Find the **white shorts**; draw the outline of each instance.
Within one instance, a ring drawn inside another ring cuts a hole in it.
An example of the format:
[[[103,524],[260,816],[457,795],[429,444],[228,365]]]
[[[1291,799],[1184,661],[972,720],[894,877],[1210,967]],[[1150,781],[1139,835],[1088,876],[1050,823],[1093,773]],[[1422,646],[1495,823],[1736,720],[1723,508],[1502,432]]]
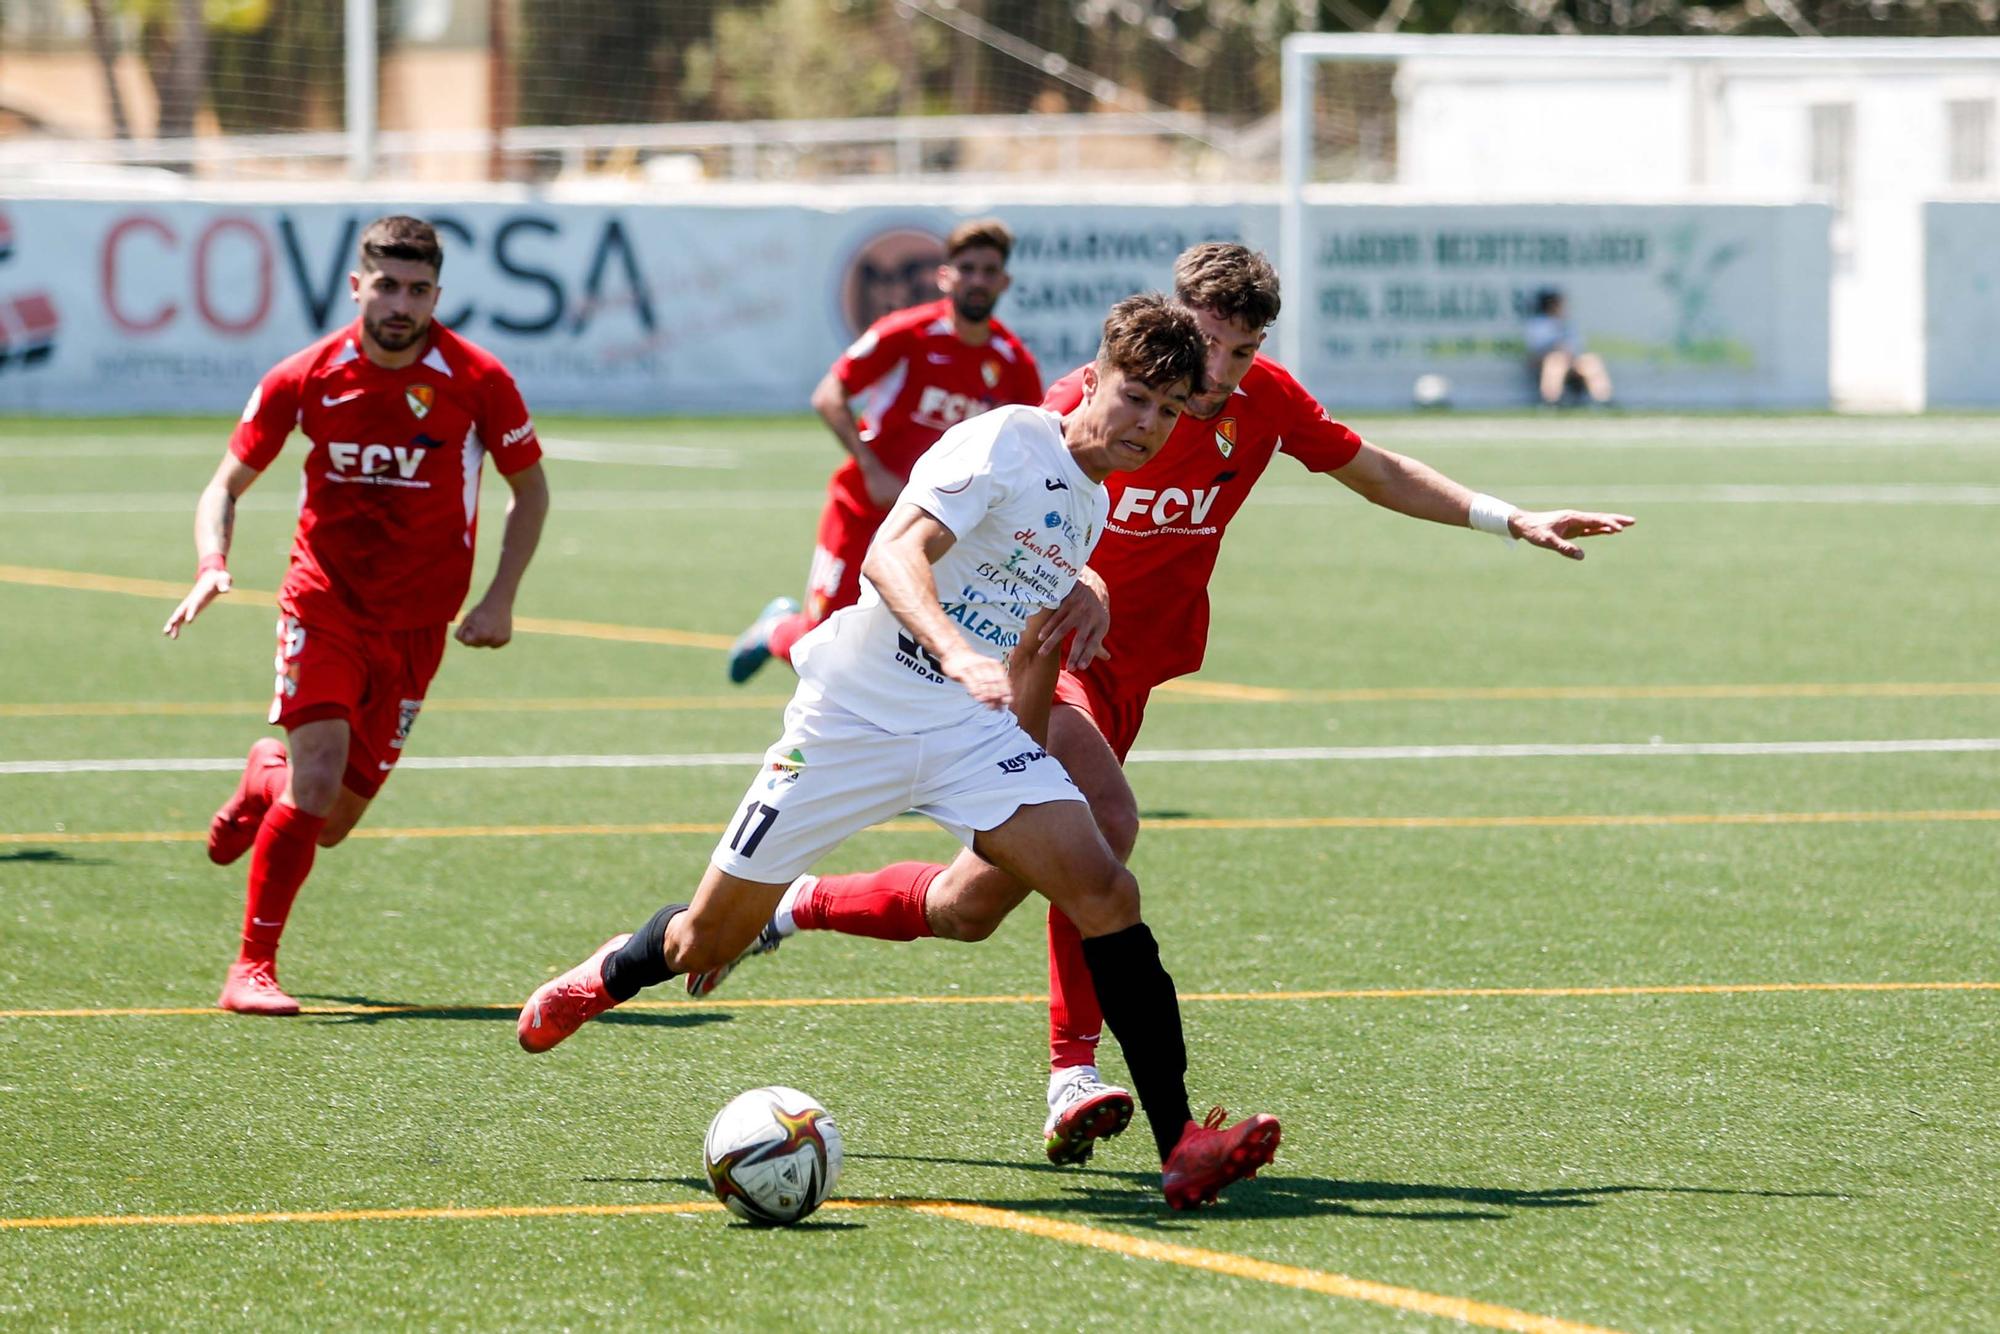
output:
[[[969,848],[976,832],[996,828],[1023,807],[1047,802],[1084,800],[1060,763],[1031,739],[1011,712],[989,710],[968,724],[916,734],[893,734],[823,700],[805,704],[796,697],[786,709],[784,735],[767,751],[764,766],[734,810],[710,861],[716,868],[739,878],[770,884],[787,883],[808,870],[845,839],[870,826],[908,811],[926,815]]]

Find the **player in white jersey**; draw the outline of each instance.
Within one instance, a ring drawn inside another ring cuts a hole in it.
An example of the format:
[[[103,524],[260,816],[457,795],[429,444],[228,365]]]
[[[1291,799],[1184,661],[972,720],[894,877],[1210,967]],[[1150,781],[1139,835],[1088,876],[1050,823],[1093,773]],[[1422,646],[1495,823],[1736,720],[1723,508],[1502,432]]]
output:
[[[1192,312],[1156,294],[1130,298],[1113,308],[1079,407],[1065,418],[1031,406],[1002,409],[953,428],[921,460],[863,563],[864,593],[795,646],[800,685],[785,714],[785,731],[729,821],[691,904],[668,904],[634,934],[614,936],[583,962],[539,988],[524,1005],[516,1032],[524,1049],[543,1052],[644,987],[732,962],[753,945],[798,876],[849,835],[910,808],[929,816],[981,856],[1043,893],[1076,922],[1106,1023],[1123,1050],[1163,1163],[1163,1189],[1170,1207],[1193,1208],[1271,1160],[1281,1136],[1277,1119],[1261,1114],[1227,1127],[1219,1108],[1199,1125],[1191,1117],[1177,995],[1139,912],[1138,883],[1107,846],[1078,790],[1045,747],[1060,637],[1045,636],[1104,525],[1105,477],[1143,465],[1162,447],[1189,396],[1203,387],[1205,343]]]

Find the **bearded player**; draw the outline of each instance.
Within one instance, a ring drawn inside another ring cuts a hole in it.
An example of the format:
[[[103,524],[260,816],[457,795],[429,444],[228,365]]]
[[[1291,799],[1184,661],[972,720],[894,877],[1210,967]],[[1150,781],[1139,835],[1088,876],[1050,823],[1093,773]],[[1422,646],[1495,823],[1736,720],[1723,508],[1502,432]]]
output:
[[[936,269],[941,299],[891,313],[876,321],[836,360],[813,392],[811,403],[847,454],[830,481],[810,567],[805,608],[787,596],[773,599],[735,642],[727,664],[731,682],[744,683],[773,656],[789,662],[792,644],[830,614],[859,600],[862,560],[920,456],[955,423],[1003,404],[1038,404],[1042,398],[1041,373],[1025,345],[992,314],[1011,281],[1005,268],[1014,242],[1011,232],[998,219],[977,219],[960,224],[946,239],[946,261]]]
[[[1336,422],[1284,368],[1259,353],[1280,306],[1277,274],[1264,256],[1236,244],[1205,243],[1183,252],[1175,267],[1175,295],[1194,312],[1208,346],[1207,391],[1193,398],[1165,448],[1143,468],[1111,477],[1108,527],[1089,564],[1107,586],[1112,618],[1102,658],[1074,646],[1059,680],[1047,744],[1086,796],[1105,839],[1122,860],[1129,857],[1139,830],[1138,805],[1121,767],[1138,735],[1151,688],[1201,667],[1209,619],[1207,590],[1224,532],[1277,452],[1289,455],[1312,471],[1327,474],[1374,504],[1414,517],[1487,532],[1583,559],[1574,539],[1623,531],[1630,516],[1572,511],[1526,512],[1458,484],[1417,461],[1374,446]],[[766,952],[796,930],[830,930],[885,939],[984,939],[1029,889],[966,851],[950,867],[905,862],[872,873],[799,878],[750,953]],[[1090,1157],[1095,1139],[1122,1131],[1133,1110],[1128,1092],[1100,1081],[1094,1060],[1102,1022],[1074,926],[1054,908],[1049,915],[1052,1068],[1043,1141],[1051,1161],[1074,1164]],[[1061,413],[1077,403],[1081,383],[1074,373],[1053,385],[1044,405]],[[689,980],[689,990],[703,995],[731,971],[728,967]]]
[[[486,593],[460,621],[455,637],[466,646],[499,648],[511,640],[515,593],[539,539],[549,502],[534,427],[511,375],[494,356],[433,322],[443,255],[433,227],[413,217],[390,216],[367,225],[349,284],[360,318],[274,366],[252,392],[225,456],[196,506],[197,579],[163,629],[173,639],[233,583],[227,567],[237,500],[276,458],[295,426],[308,437],[299,523],[280,593],[275,695],[268,720],[288,734],[255,742],[237,790],[210,822],[207,854],[220,866],[251,854],[241,945],[217,1004],[226,1011],[292,1015],[300,1008],[276,981],[275,955],[291,906],[321,847],[335,846],[355,827],[399,758],[445,648],[447,630],[470,589],[482,459],[490,452],[511,490],[498,566]]]

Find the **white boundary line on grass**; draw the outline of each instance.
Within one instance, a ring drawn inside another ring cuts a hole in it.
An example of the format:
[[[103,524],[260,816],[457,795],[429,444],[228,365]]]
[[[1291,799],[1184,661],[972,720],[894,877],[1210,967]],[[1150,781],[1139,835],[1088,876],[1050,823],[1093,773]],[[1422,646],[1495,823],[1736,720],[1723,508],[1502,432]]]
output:
[[[1495,490],[1527,501],[1633,505],[1692,504],[1717,505],[1822,505],[1950,508],[2000,506],[2000,486],[1935,483],[1705,484],[1546,483],[1497,483]],[[823,489],[749,490],[678,488],[671,491],[563,491],[562,504],[565,511],[592,512],[703,510],[764,510],[818,506],[824,499]],[[69,515],[183,513],[192,503],[183,493],[0,493],[0,513]],[[1311,507],[1340,503],[1340,492],[1321,486],[1283,484],[1263,487],[1257,503],[1282,508]],[[247,497],[239,508],[267,512],[295,510],[296,502],[280,496]],[[693,461],[679,462],[664,458],[615,460],[648,466],[715,468],[735,465]],[[705,451],[683,450],[690,457]]]
[[[1560,759],[1899,755],[2000,752],[2000,738],[1917,739],[1762,742],[1438,745],[1145,750],[1132,753],[1129,763],[1190,763],[1357,762],[1555,758]],[[592,754],[493,756],[413,756],[400,762],[401,769],[415,770],[656,769],[743,767],[763,763],[763,752],[724,753]],[[194,758],[159,757],[12,761],[0,762],[0,776],[123,773],[236,772],[244,762],[236,757]]]

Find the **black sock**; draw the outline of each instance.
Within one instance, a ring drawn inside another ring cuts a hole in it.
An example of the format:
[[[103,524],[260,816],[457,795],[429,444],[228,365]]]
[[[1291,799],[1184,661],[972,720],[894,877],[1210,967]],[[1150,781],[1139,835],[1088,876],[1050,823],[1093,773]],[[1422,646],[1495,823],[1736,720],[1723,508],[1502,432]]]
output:
[[[688,904],[670,904],[656,912],[624,945],[606,956],[601,967],[601,975],[608,992],[619,1002],[629,1000],[645,987],[665,982],[676,975],[666,964],[663,933],[671,919],[688,908]]]
[[[1185,1086],[1186,1054],[1175,987],[1160,961],[1157,944],[1147,925],[1140,923],[1112,934],[1083,940],[1083,949],[1105,1021],[1125,1056],[1139,1103],[1147,1118],[1163,1163],[1179,1140],[1192,1115]]]

